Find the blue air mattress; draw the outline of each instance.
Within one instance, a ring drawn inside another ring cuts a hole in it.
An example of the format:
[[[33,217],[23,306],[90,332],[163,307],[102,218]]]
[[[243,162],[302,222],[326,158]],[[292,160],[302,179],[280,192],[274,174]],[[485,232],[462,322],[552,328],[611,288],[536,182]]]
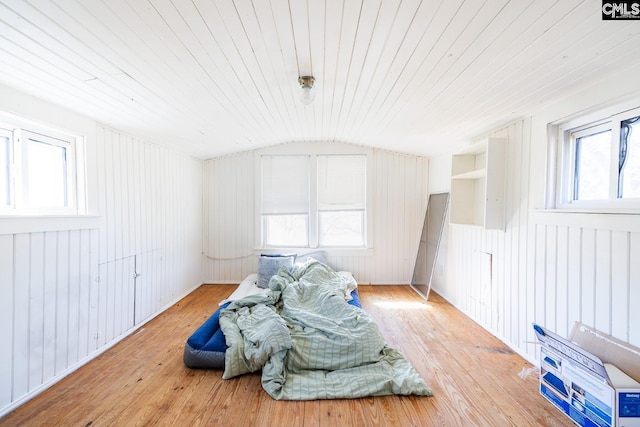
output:
[[[219,321],[220,312],[230,304],[230,301],[223,305],[194,332],[188,339],[186,343],[183,358],[185,365],[191,368],[218,369],[224,369],[225,361],[225,352],[227,347],[224,335],[220,328]],[[357,288],[351,293],[352,299],[348,303],[357,307],[361,307]]]

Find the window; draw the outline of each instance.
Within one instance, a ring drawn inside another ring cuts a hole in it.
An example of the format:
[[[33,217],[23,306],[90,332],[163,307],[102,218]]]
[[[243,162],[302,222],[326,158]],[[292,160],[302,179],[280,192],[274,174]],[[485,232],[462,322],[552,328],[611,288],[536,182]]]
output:
[[[259,206],[261,246],[295,248],[302,247],[365,248],[367,240],[367,164],[368,158],[366,154],[351,154],[298,153],[294,154],[264,154],[260,156],[260,195]]]
[[[285,246],[306,247],[309,243],[309,175],[310,168],[308,156],[262,156],[262,216],[263,246]]]
[[[590,128],[576,132],[572,132],[570,136],[575,146],[575,155],[573,168],[574,178],[573,200],[604,200],[608,198],[610,183],[611,143],[612,133],[609,125],[604,125],[594,128]]]
[[[640,210],[640,107],[583,124],[574,121],[559,126],[558,161],[555,206],[562,209],[568,208],[613,211]]]
[[[75,137],[54,132],[29,130],[10,126],[0,126],[0,164],[4,166],[0,178],[0,212],[6,214],[62,214],[77,213],[76,192]]]
[[[365,234],[366,182],[366,157],[362,155],[322,155],[317,157],[318,167],[318,208],[319,246],[342,246],[363,247]]]

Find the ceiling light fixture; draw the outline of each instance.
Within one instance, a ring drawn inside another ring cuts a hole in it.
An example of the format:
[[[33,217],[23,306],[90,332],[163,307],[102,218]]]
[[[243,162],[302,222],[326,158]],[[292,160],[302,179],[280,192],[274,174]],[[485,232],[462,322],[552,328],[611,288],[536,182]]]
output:
[[[309,105],[314,99],[315,95],[315,91],[312,90],[314,86],[315,80],[313,76],[303,76],[299,77],[298,81],[302,90],[300,97],[301,100],[304,105]]]

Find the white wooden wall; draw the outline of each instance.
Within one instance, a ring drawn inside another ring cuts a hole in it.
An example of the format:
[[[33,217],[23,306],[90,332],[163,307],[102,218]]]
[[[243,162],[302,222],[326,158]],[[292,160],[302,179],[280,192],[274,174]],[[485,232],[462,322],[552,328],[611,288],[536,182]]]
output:
[[[539,185],[532,180],[544,180],[545,165],[532,156],[532,119],[526,119],[514,123],[490,135],[508,138],[506,158],[506,231],[486,231],[478,227],[449,225],[446,246],[446,280],[435,284],[433,289],[532,362],[539,357],[532,325],[537,322],[566,337],[577,320],[636,345],[640,345],[640,266],[640,221],[629,216],[555,213],[543,212],[535,207],[530,188]]]
[[[640,229],[637,224],[629,223],[624,215],[616,216],[617,224],[604,228],[595,228],[593,223],[583,215],[575,214],[561,222],[541,214],[534,215],[535,231],[535,251],[537,258],[545,262],[537,262],[533,274],[536,287],[534,317],[566,337],[575,319],[640,347],[640,269]]]
[[[62,229],[45,225],[44,231],[0,232],[0,382],[0,416],[113,345],[139,325],[168,307],[201,283],[202,213],[202,162],[98,125],[94,140],[87,141],[93,154],[87,168],[91,177],[91,197],[97,208],[96,217]]]
[[[138,321],[144,320],[186,293],[201,281],[202,161],[136,139],[109,129],[103,129],[97,133],[97,169],[99,190],[100,230],[104,230],[100,237],[99,254],[99,281],[119,279],[121,269],[127,274],[134,267],[137,274],[135,315]]]
[[[528,128],[526,122],[519,122],[491,136],[508,138],[507,148],[506,181],[510,183],[506,188],[506,232],[498,231],[486,231],[480,227],[450,224],[447,234],[446,274],[447,279],[446,283],[437,282],[433,289],[449,300],[483,326],[510,343],[517,343],[527,337],[526,303],[528,254],[527,250],[528,180],[527,167],[523,168],[528,162],[527,146],[523,144],[523,140],[528,140]]]
[[[411,278],[427,202],[428,163],[427,158],[374,149],[373,170],[373,207],[373,249],[370,254],[350,256],[346,251],[328,252],[330,263],[338,268],[353,272],[359,283],[392,284],[408,284]],[[207,283],[237,283],[249,274],[257,270],[254,222],[255,176],[254,151],[208,160],[204,167],[204,235],[205,259],[204,278]]]

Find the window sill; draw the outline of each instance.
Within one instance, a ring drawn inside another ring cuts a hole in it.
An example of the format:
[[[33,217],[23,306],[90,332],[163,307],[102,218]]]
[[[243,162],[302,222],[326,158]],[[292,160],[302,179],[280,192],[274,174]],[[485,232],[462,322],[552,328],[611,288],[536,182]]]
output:
[[[534,212],[547,213],[567,213],[590,214],[598,214],[633,215],[640,215],[640,209],[636,208],[583,208],[570,207],[566,208],[560,208],[540,209],[534,210]]]
[[[313,252],[324,251],[328,257],[343,257],[366,256],[373,256],[374,252],[374,248],[300,248],[302,247],[288,248],[284,247],[280,248],[273,248],[255,248],[254,252],[256,255],[265,254],[274,254],[281,253],[286,254],[293,253],[302,255]]]
[[[544,209],[531,211],[531,219],[534,224],[595,229],[601,229],[615,231],[636,232],[640,232],[640,212],[608,212],[588,210]]]
[[[94,215],[72,215],[48,216],[44,215],[22,216],[13,215],[15,216],[0,216],[0,235],[28,233],[68,230],[93,229],[98,228],[99,221],[99,217]]]

